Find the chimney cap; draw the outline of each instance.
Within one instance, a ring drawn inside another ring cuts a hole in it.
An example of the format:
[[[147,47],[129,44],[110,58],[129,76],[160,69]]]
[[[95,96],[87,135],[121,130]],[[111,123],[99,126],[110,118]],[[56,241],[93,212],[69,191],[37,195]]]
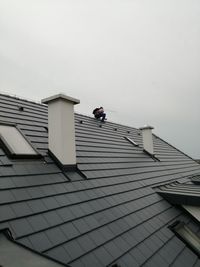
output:
[[[149,125],[145,125],[145,126],[139,128],[139,130],[153,130],[154,128],[154,127]]]
[[[80,100],[73,98],[64,94],[60,93],[61,94],[58,94],[51,96],[47,98],[42,99],[41,103],[42,102],[44,104],[48,104],[50,102],[55,101],[60,99],[65,100],[69,102],[72,102],[75,106],[75,104],[79,104],[80,102]]]

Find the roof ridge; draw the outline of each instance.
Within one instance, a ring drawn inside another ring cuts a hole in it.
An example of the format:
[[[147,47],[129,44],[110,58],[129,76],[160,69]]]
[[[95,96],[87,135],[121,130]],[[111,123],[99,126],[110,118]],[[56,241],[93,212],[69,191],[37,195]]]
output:
[[[113,124],[115,126],[127,127],[131,129],[134,129],[140,131],[139,128],[125,124],[118,123],[113,121],[108,120],[104,123],[107,124],[105,123]],[[90,118],[94,119],[94,116],[78,112],[75,112],[75,114],[80,116],[89,118],[92,119]]]
[[[30,103],[37,104],[41,106],[45,106],[47,105],[40,102],[42,101],[38,101],[31,99],[30,99],[26,97],[27,98],[18,95],[9,93],[2,91],[0,91],[0,96],[4,96],[14,99],[18,100],[22,100],[22,101]]]
[[[41,103],[41,101],[37,101],[32,99],[26,98],[28,97],[23,97],[16,94],[13,94],[2,91],[0,91],[0,95],[8,97],[13,99],[20,100],[24,101],[25,102],[36,104],[41,106],[45,106],[45,107],[48,105]],[[112,124],[116,126],[127,127],[131,129],[139,130],[139,128],[125,124],[119,123],[112,121],[108,120],[109,124]],[[77,112],[74,113],[77,115],[81,115],[79,116],[90,118],[90,119],[94,117],[93,116],[88,114]]]

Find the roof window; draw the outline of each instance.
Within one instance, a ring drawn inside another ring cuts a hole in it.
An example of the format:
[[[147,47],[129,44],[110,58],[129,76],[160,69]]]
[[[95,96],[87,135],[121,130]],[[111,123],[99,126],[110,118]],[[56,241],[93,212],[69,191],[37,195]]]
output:
[[[200,256],[200,238],[190,229],[189,228],[184,222],[177,221],[170,227],[173,232],[185,243],[199,256]]]
[[[200,207],[198,206],[183,205],[182,207],[191,215],[198,221],[200,222]]]
[[[25,138],[24,136],[16,126],[14,125],[0,124],[0,138],[1,144],[3,148],[7,153],[9,156],[14,157],[38,157],[39,155],[37,152]]]
[[[135,146],[139,146],[139,144],[135,142],[135,141],[128,137],[124,137],[125,139],[129,141],[129,142]]]

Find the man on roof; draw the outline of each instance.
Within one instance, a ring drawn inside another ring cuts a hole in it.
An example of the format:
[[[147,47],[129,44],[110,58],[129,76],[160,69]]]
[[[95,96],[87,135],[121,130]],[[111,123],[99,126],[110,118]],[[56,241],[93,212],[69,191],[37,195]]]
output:
[[[101,122],[104,122],[106,119],[106,113],[104,111],[103,107],[99,107],[101,108],[95,108],[93,111],[94,117],[97,119],[101,119]]]

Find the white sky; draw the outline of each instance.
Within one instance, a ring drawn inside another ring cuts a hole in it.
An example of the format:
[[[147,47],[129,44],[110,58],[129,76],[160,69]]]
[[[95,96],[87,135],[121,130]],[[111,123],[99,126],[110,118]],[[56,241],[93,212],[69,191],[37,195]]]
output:
[[[155,127],[155,133],[186,153],[196,158],[200,158],[200,127],[199,114],[200,104],[200,0],[73,0],[0,0],[0,90],[10,94],[14,94],[37,101],[56,93],[61,92],[81,100],[81,104],[76,107],[76,111],[90,115],[95,106],[104,106],[109,120],[136,127],[149,124]]]

